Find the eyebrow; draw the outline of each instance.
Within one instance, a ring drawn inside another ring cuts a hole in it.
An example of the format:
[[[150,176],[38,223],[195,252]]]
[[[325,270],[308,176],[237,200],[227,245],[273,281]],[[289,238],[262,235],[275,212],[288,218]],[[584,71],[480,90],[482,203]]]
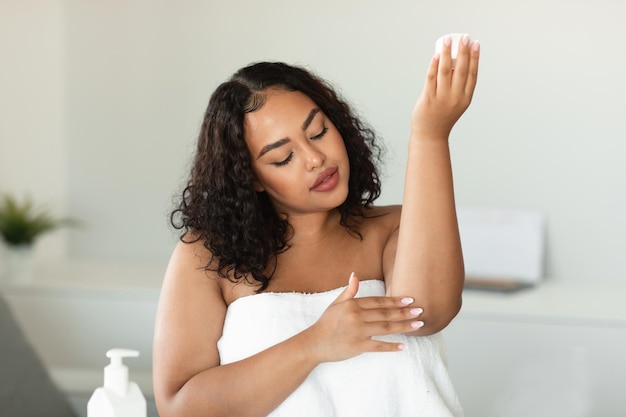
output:
[[[303,123],[301,127],[303,131],[307,129],[311,123],[317,113],[321,111],[320,110],[319,108],[316,108],[312,109],[307,117]]]
[[[281,146],[291,141],[290,140],[289,138],[284,138],[272,143],[267,145],[262,148],[257,157],[257,159],[258,159],[268,152]]]
[[[262,148],[257,157],[258,159],[265,154],[270,151],[286,144],[286,143],[290,142],[290,138],[284,138],[277,141],[267,145]],[[301,128],[304,132],[310,125],[314,118],[316,114],[320,112],[320,108],[313,108],[309,113],[302,125]]]

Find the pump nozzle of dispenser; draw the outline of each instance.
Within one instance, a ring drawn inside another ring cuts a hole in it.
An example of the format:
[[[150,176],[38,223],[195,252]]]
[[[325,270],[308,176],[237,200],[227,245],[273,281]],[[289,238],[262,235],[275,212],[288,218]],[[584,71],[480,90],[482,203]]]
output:
[[[104,386],[96,388],[87,405],[87,417],[146,417],[147,413],[146,401],[139,387],[135,382],[129,381],[129,371],[122,361],[123,357],[135,357],[139,356],[139,352],[135,350],[125,349],[112,349],[106,352],[106,356],[110,359],[110,364],[104,367]]]
[[[104,387],[111,390],[120,396],[125,396],[128,391],[129,382],[128,367],[124,365],[122,359],[125,357],[139,357],[139,352],[135,350],[114,348],[106,352],[106,356],[111,359],[110,364],[104,368]]]

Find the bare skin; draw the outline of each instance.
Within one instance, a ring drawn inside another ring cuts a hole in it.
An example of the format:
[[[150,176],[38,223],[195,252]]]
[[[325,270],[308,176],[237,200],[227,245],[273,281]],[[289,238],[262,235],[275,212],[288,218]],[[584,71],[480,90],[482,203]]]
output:
[[[454,318],[460,309],[464,277],[464,267],[456,214],[448,139],[452,128],[470,104],[477,81],[479,53],[479,43],[470,44],[468,36],[464,36],[459,47],[459,54],[453,71],[450,55],[450,38],[444,40],[443,54],[432,59],[423,91],[413,110],[412,117],[402,216],[398,232],[389,242],[389,252],[394,253],[394,262],[386,263],[384,274],[388,295],[411,295],[424,310],[422,318],[426,324],[417,334],[431,334],[441,330]]]
[[[445,327],[459,311],[463,281],[463,263],[455,215],[448,142],[448,136],[454,124],[469,105],[476,81],[479,54],[477,43],[461,45],[455,71],[451,70],[450,45],[445,43],[442,55],[434,57],[431,62],[424,90],[413,111],[403,206],[370,208],[360,227],[363,239],[355,238],[339,225],[337,207],[345,196],[347,156],[340,146],[332,126],[322,113],[317,113],[308,127],[303,130],[301,121],[314,110],[315,104],[297,92],[272,91],[262,108],[246,120],[246,136],[259,189],[267,193],[280,211],[287,214],[294,231],[290,249],[279,256],[277,269],[266,291],[318,292],[343,287],[352,272],[357,273],[315,324],[296,335],[251,357],[221,366],[216,344],[221,335],[227,306],[238,298],[254,294],[257,287],[244,283],[234,284],[202,269],[211,256],[201,243],[179,244],[174,251],[164,280],[156,321],[153,358],[155,399],[161,416],[265,416],[289,396],[319,363],[344,360],[366,352],[398,352],[403,345],[374,340],[372,336],[400,333],[427,335],[435,333]],[[360,280],[385,279],[387,296],[355,298]],[[319,175],[326,170],[337,172],[336,183],[327,190],[315,191]],[[266,153],[268,143],[274,144],[284,138],[289,140]]]

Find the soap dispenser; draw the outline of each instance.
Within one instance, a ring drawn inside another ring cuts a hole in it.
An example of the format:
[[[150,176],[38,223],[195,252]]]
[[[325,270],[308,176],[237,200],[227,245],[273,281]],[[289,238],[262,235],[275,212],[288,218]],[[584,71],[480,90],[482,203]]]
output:
[[[136,357],[140,354],[137,350],[124,349],[112,349],[106,352],[106,356],[111,359],[110,364],[104,368],[104,386],[96,389],[87,404],[87,417],[146,417],[147,413],[146,401],[139,387],[135,382],[129,381],[128,371],[128,367],[123,364],[122,359],[125,357]]]

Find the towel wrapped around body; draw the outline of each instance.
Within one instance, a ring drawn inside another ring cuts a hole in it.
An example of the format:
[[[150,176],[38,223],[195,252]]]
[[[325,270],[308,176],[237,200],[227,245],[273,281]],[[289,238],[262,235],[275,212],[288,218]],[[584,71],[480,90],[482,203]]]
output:
[[[339,362],[323,363],[316,367],[302,384],[279,406],[269,415],[273,417],[352,417],[459,417],[464,415],[447,371],[441,334],[419,337],[400,335],[386,336],[380,339],[405,343],[406,349],[399,352],[367,353]],[[231,363],[251,356],[297,334],[315,323],[345,287],[321,293],[262,293],[239,298],[228,307],[222,336],[218,342],[221,364]],[[385,286],[382,280],[361,281],[357,297],[385,295]]]

